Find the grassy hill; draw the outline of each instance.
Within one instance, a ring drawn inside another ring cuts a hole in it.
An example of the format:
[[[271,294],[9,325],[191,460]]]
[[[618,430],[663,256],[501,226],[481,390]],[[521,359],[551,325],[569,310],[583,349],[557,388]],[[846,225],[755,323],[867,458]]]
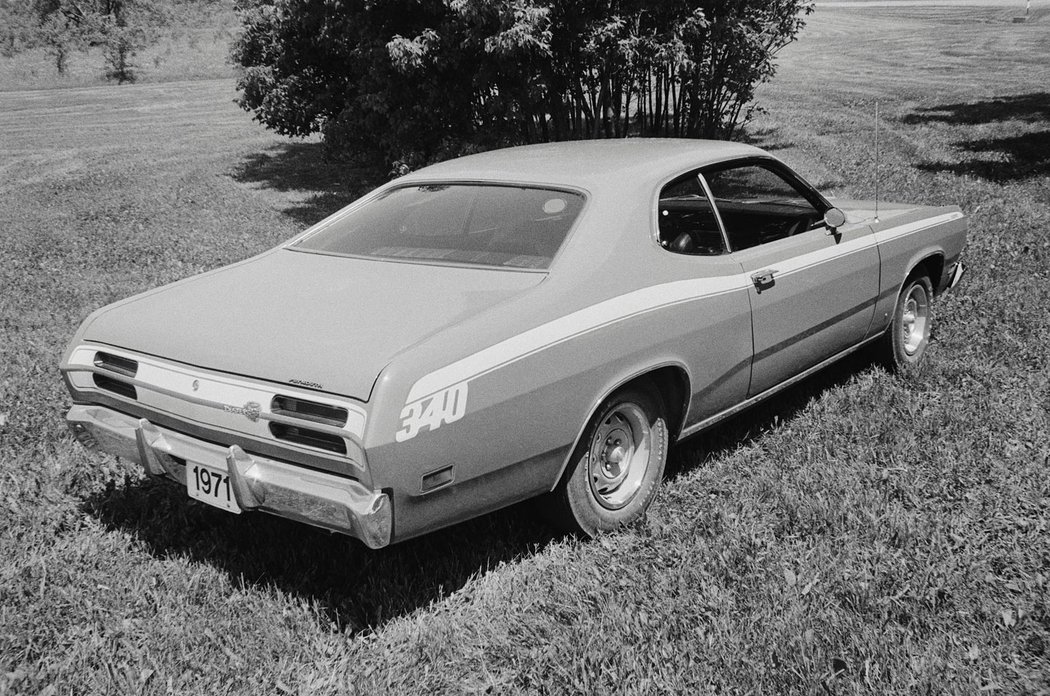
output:
[[[691,693],[1049,693],[1050,687],[1050,77],[1045,24],[1015,25],[997,9],[917,8],[818,9],[798,43],[783,51],[780,75],[759,94],[766,111],[749,135],[836,196],[872,195],[872,106],[879,98],[884,116],[882,190],[886,199],[964,206],[972,226],[963,284],[937,304],[934,337],[924,369],[909,378],[892,376],[860,356],[674,450],[667,484],[647,520],[591,543],[557,537],[521,506],[378,552],[264,514],[235,516],[190,502],[178,488],[146,480],[128,464],[82,451],[66,434],[61,416],[69,404],[56,365],[77,323],[103,303],[257,253],[335,209],[375,182],[321,162],[317,143],[278,139],[237,109],[230,78],[145,84],[0,92],[0,682],[0,694]]]

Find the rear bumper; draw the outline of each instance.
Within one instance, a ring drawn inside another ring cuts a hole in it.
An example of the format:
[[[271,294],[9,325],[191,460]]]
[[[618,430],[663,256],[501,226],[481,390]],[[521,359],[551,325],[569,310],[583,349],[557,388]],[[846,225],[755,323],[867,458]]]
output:
[[[106,407],[93,405],[74,405],[67,414],[67,421],[77,440],[88,448],[107,452],[138,463],[148,475],[167,477],[186,486],[186,461],[193,462],[226,472],[230,479],[237,504],[243,510],[260,510],[355,537],[371,548],[379,548],[390,544],[392,528],[391,500],[386,493],[368,489],[357,481],[310,470],[283,462],[247,453],[238,446],[224,447],[156,426],[145,419],[137,419]]]

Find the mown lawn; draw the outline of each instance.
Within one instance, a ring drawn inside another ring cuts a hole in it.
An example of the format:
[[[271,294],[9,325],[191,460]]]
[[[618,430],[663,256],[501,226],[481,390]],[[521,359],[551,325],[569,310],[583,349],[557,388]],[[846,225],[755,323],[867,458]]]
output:
[[[68,404],[56,367],[66,341],[89,310],[126,295],[250,255],[289,236],[375,182],[322,163],[315,143],[276,139],[235,108],[229,79],[0,94],[0,693],[553,693],[1050,693],[1050,67],[1050,18],[1015,26],[1003,8],[825,9],[814,15],[800,43],[783,52],[781,74],[759,95],[767,110],[749,134],[837,196],[871,196],[873,100],[880,99],[884,117],[882,190],[886,199],[962,205],[971,218],[968,273],[960,287],[938,303],[934,338],[923,370],[895,377],[861,356],[676,449],[665,490],[643,524],[589,543],[560,538],[519,507],[378,552],[273,517],[228,514],[188,502],[179,489],[145,480],[125,463],[84,453],[66,435],[61,417]]]

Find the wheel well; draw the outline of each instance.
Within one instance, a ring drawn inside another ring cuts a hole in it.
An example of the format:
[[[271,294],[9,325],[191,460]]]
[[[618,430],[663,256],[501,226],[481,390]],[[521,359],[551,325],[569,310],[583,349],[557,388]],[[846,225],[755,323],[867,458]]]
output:
[[[690,393],[688,373],[681,367],[670,365],[650,370],[636,376],[621,384],[608,394],[604,398],[622,389],[634,386],[641,387],[653,386],[663,398],[667,411],[667,424],[672,443],[681,429],[687,406],[687,400]],[[565,461],[554,485],[563,480],[570,470],[569,466],[572,454],[579,445],[580,440],[590,420],[594,415],[593,411],[587,418]],[[600,408],[601,402],[595,405],[595,409]]]
[[[688,376],[682,368],[674,366],[665,366],[640,375],[621,386],[621,388],[642,383],[648,383],[654,386],[662,396],[667,410],[668,430],[673,436],[680,432],[687,405],[687,397],[689,393]]]
[[[940,254],[935,254],[925,258],[918,263],[909,274],[908,279],[922,272],[929,277],[935,294],[940,287],[941,280],[944,266],[944,256]]]

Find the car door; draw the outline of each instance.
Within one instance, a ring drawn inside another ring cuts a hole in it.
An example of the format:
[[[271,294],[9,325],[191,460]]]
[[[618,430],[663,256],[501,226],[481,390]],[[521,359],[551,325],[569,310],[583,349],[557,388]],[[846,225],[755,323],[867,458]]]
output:
[[[713,197],[734,258],[750,281],[749,294],[752,309],[753,357],[748,397],[755,396],[863,340],[872,321],[879,282],[879,256],[868,225],[845,225],[832,233],[823,223],[824,212],[831,206],[785,167],[774,161],[752,160],[704,170],[703,177]]]

